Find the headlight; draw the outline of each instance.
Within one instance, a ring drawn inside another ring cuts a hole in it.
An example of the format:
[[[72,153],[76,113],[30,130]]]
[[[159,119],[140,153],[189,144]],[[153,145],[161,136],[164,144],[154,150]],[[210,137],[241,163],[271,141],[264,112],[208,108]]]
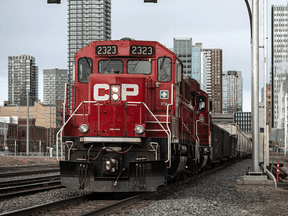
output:
[[[118,85],[112,85],[111,88],[112,93],[119,93],[120,89],[120,86]]]
[[[89,131],[89,127],[85,124],[82,124],[79,128],[80,132],[84,134],[88,132]]]
[[[120,99],[120,86],[118,85],[112,85],[111,88],[111,100],[114,101],[119,101]]]
[[[138,135],[140,135],[144,133],[145,132],[145,128],[141,125],[137,125],[139,126],[136,126],[135,131]]]
[[[112,161],[108,160],[106,162],[106,168],[105,166],[106,170],[107,171],[111,171],[111,162]]]
[[[119,100],[119,95],[117,94],[113,94],[112,97],[112,99],[116,101]]]

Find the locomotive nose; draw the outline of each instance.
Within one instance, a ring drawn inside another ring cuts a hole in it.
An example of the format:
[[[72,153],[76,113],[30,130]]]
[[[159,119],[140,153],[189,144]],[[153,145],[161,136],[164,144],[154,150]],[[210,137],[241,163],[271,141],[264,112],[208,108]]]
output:
[[[145,103],[146,79],[143,75],[136,75],[132,77],[124,74],[120,74],[98,75],[96,74],[91,76],[89,80],[90,90],[90,100],[99,102],[96,104],[90,104],[90,113],[89,117],[91,122],[90,125],[91,129],[90,135],[94,136],[145,136],[145,107],[143,104]]]

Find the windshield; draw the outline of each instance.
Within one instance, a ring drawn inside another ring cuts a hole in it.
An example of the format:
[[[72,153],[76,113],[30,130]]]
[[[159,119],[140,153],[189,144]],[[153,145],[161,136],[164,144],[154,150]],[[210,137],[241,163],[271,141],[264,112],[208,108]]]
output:
[[[127,73],[132,74],[150,74],[152,71],[152,65],[150,61],[146,60],[129,60],[127,64]]]
[[[89,81],[89,77],[92,73],[92,59],[90,58],[88,58],[84,57],[86,58],[82,58],[78,60],[78,81],[82,83],[87,83]]]
[[[158,58],[158,81],[163,82],[170,82],[171,80],[172,67],[171,58],[167,57],[163,56],[165,57],[162,57]]]
[[[204,96],[199,96],[197,97],[198,103],[198,111],[205,111],[206,109],[206,97]]]
[[[120,60],[113,60],[109,59],[111,60],[103,60],[99,61],[99,67],[98,69],[100,74],[122,74],[123,72],[123,62]]]

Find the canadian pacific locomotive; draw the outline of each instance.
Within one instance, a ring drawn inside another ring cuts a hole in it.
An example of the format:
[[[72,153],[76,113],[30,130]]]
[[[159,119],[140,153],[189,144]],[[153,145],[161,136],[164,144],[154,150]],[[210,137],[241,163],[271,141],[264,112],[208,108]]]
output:
[[[205,168],[210,167],[213,162],[233,157],[237,154],[237,139],[230,136],[224,136],[221,128],[212,126],[210,112],[211,107],[207,93],[203,92],[196,80],[186,77],[182,71],[183,66],[176,54],[159,43],[151,41],[139,41],[126,38],[116,41],[95,41],[86,46],[75,54],[74,83],[70,89],[71,101],[66,95],[64,110],[64,123],[59,133],[63,143],[67,147],[65,151],[65,161],[60,161],[61,180],[63,185],[72,190],[87,190],[97,192],[133,192],[154,191],[170,182],[186,176],[195,174]]]

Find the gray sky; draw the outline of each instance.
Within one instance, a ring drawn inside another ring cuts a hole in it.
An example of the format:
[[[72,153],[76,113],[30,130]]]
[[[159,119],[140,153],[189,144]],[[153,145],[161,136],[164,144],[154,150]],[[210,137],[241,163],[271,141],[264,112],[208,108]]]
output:
[[[131,37],[137,40],[153,40],[158,41],[169,48],[173,47],[173,37],[192,37],[193,44],[201,42],[204,48],[221,48],[223,52],[223,70],[235,70],[242,71],[244,94],[243,92],[244,111],[251,111],[251,73],[250,30],[248,13],[244,0],[158,0],[158,4],[143,4],[144,0],[112,0],[112,39],[118,40],[124,37]],[[0,106],[3,101],[8,99],[8,56],[17,56],[23,54],[28,54],[36,57],[36,63],[39,68],[39,98],[43,101],[43,69],[49,69],[56,67],[63,69],[67,69],[67,0],[62,0],[60,5],[48,5],[46,0],[0,0]],[[271,10],[271,4],[286,5],[287,0],[270,0],[268,8],[269,14]],[[263,87],[263,74],[261,65],[260,70],[260,87]],[[263,45],[262,38],[262,21],[260,21],[260,41],[259,45]],[[260,20],[262,20],[262,1],[260,0]],[[262,64],[262,53],[260,49],[260,64]],[[268,53],[268,61],[272,57]],[[270,29],[267,36],[271,37]]]

